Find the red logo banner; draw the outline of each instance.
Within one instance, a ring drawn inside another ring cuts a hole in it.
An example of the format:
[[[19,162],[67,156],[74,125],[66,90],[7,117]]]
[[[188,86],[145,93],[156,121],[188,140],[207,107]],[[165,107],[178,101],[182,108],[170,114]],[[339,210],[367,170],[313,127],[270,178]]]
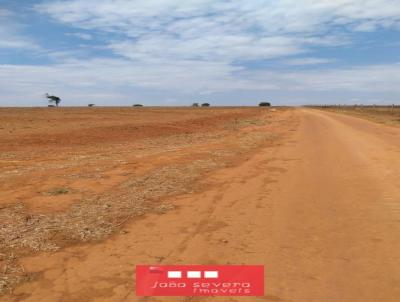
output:
[[[264,296],[264,266],[260,265],[136,265],[136,295],[139,296]]]

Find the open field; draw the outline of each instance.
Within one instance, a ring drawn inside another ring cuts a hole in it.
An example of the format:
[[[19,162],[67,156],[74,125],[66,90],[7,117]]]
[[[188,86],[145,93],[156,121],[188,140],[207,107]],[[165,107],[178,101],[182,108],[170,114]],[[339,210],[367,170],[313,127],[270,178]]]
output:
[[[13,109],[0,109],[0,301],[218,301],[397,302],[400,295],[400,241],[400,129],[334,112],[305,108],[92,108]],[[139,298],[135,296],[134,281],[135,264],[265,264],[265,296],[249,298]]]
[[[396,126],[400,126],[400,106],[399,105],[395,106],[329,106],[315,107],[323,110],[328,110],[334,112],[346,114],[358,117],[363,118],[376,122],[388,125]]]
[[[33,277],[18,264],[19,257],[42,251],[53,251],[76,243],[104,239],[118,231],[127,222],[148,212],[163,213],[174,208],[173,204],[161,202],[168,196],[196,191],[198,181],[204,174],[235,162],[242,153],[246,153],[259,146],[273,142],[280,133],[276,131],[261,131],[262,127],[275,128],[282,123],[279,116],[291,113],[283,109],[273,115],[271,111],[257,108],[229,109],[174,108],[170,109],[154,108],[54,108],[48,109],[1,109],[0,140],[0,219],[1,226],[0,237],[1,259],[0,288],[2,292],[11,290],[14,284]],[[244,135],[250,129],[256,130]]]

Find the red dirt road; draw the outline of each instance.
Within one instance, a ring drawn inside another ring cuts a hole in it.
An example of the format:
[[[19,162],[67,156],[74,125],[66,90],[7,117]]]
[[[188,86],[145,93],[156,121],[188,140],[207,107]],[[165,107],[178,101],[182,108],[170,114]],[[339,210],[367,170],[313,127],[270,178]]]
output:
[[[76,246],[51,254],[39,254],[23,260],[25,270],[41,273],[35,280],[17,287],[13,296],[2,296],[1,301],[261,301],[324,302],[398,302],[400,295],[400,130],[352,117],[308,109],[298,109],[293,114],[300,122],[290,130],[290,134],[273,146],[265,147],[238,165],[213,172],[205,181],[204,189],[199,193],[180,195],[171,200],[178,208],[163,215],[149,214],[125,227],[126,233],[117,235],[101,243]],[[239,298],[137,298],[134,292],[134,264],[265,264],[265,297]]]

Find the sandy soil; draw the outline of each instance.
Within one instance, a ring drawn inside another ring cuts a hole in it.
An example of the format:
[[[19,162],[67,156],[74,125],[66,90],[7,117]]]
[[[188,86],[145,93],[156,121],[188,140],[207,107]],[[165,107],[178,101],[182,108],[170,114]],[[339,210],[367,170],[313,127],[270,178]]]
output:
[[[167,189],[157,196],[157,201],[174,207],[165,211],[147,211],[145,215],[127,220],[111,238],[97,242],[67,246],[56,252],[40,252],[18,259],[25,271],[32,275],[32,280],[21,284],[10,294],[2,295],[1,301],[263,301],[354,302],[397,301],[400,296],[400,210],[400,130],[349,116],[309,109],[300,109],[263,113],[237,110],[216,114],[217,123],[203,122],[207,136],[199,139],[197,133],[190,133],[192,141],[180,142],[180,149],[172,149],[168,155],[150,152],[154,159],[142,161],[153,167],[164,160],[172,160],[178,172],[173,185],[183,188],[171,195]],[[266,269],[265,297],[243,298],[136,298],[134,291],[134,265],[139,263],[188,264],[264,264]],[[28,199],[26,203],[32,212],[67,211],[64,207],[40,206]],[[196,166],[188,170],[178,170],[176,162],[191,163],[195,153],[205,171]],[[119,176],[129,182],[129,172],[136,166],[118,162]],[[183,183],[181,178],[193,174],[200,176]],[[207,133],[217,125],[224,125],[216,133]],[[90,164],[84,162],[76,171]],[[130,152],[126,151],[118,158],[123,158]],[[47,173],[43,172],[43,180],[47,181]],[[227,118],[222,123],[220,114]],[[213,165],[208,161],[217,158]],[[169,146],[162,139],[162,146]],[[118,185],[113,190],[122,190]],[[28,173],[39,173],[28,169]]]

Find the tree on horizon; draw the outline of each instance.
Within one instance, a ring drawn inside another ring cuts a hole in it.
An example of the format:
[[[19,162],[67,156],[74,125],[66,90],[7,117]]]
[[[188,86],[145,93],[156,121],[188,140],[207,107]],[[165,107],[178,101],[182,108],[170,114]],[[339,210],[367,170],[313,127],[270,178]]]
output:
[[[61,98],[53,95],[48,95],[50,94],[46,93],[45,97],[48,99],[49,103],[55,103],[56,107],[58,107],[60,102],[61,102]]]

